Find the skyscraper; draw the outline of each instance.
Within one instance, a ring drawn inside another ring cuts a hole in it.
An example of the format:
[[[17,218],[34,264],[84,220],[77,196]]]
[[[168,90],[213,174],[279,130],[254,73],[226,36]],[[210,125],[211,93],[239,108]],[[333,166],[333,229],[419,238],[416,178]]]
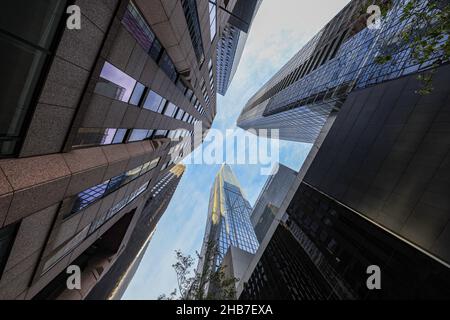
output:
[[[218,94],[225,95],[237,69],[241,58],[252,22],[263,0],[237,0],[233,10],[230,15],[228,22],[225,26],[218,43],[217,48],[217,66]],[[227,6],[230,6],[230,1]]]
[[[5,75],[0,86],[0,245],[0,299],[56,298],[65,282],[67,266],[79,265],[84,280],[94,273],[97,280],[102,278],[126,246],[153,188],[175,164],[172,154],[181,143],[178,138],[190,139],[196,122],[201,124],[204,130],[210,127],[216,114],[216,89],[208,79],[216,77],[216,50],[218,38],[229,16],[224,10],[209,11],[223,5],[223,1],[191,0],[174,1],[138,0],[79,1],[81,29],[69,29],[66,23],[68,7],[73,1],[42,0],[38,1],[3,1],[0,27],[1,73]],[[96,283],[89,283],[78,296],[85,297]],[[77,15],[76,7],[70,7],[72,14]]]
[[[264,125],[271,119],[274,126],[291,127],[290,121],[297,121],[298,127],[281,138],[315,143],[312,151],[278,211],[263,246],[259,250],[244,280],[248,283],[242,298],[270,296],[270,283],[275,283],[291,292],[287,295],[294,299],[304,298],[301,291],[306,289],[299,280],[296,284],[286,275],[283,285],[277,272],[270,274],[274,261],[282,261],[294,269],[299,266],[318,269],[320,274],[315,280],[325,280],[324,293],[331,287],[335,298],[370,299],[419,298],[449,298],[448,288],[450,269],[449,230],[450,208],[448,198],[450,135],[448,129],[449,95],[450,67],[438,49],[424,61],[419,62],[411,56],[410,43],[399,41],[399,37],[414,21],[401,19],[403,1],[392,1],[392,6],[384,18],[381,29],[370,30],[363,25],[351,32],[333,57],[304,76],[293,82],[287,79],[287,85],[260,103],[261,109],[251,101],[241,116],[241,120]],[[371,264],[381,267],[384,290],[369,290],[365,282],[367,278],[366,270]],[[393,61],[386,63],[376,62],[386,47],[393,48]],[[291,253],[301,249],[303,259],[295,261],[277,249],[282,245]],[[431,71],[433,75],[431,82],[433,89],[429,94],[421,93],[424,85],[422,81]],[[349,8],[360,3],[353,1],[336,17],[346,17]],[[316,122],[317,108],[325,108],[325,113]],[[340,19],[331,21],[338,29]],[[428,2],[420,2],[423,11]]]
[[[340,110],[349,93],[410,74],[414,74],[431,68],[442,56],[442,52],[436,51],[424,61],[419,61],[413,58],[413,53],[407,42],[398,41],[403,32],[408,30],[413,18],[401,19],[405,0],[387,1],[379,1],[378,4],[385,7],[388,13],[382,20],[381,28],[367,28],[367,8],[373,2],[361,0],[352,0],[280,70],[247,102],[238,120],[238,126],[244,129],[280,129],[280,139],[310,143],[314,142],[331,112]],[[387,49],[391,48],[392,59],[388,64],[379,63],[379,59]],[[426,5],[426,1],[420,5]]]
[[[221,264],[230,247],[234,247],[251,254],[255,253],[259,244],[250,220],[250,215],[252,209],[241,188],[237,179],[231,169],[228,165],[223,165],[216,176],[214,183],[211,189],[209,204],[207,223],[201,253],[201,258],[197,270],[198,273],[207,273],[216,270]],[[205,288],[207,292],[211,288]],[[208,273],[204,275],[208,278]]]

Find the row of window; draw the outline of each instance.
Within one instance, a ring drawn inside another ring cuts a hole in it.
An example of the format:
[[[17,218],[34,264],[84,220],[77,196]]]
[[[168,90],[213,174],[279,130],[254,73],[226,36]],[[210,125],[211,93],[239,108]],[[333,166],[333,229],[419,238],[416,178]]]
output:
[[[71,239],[61,248],[56,252],[45,262],[41,275],[45,274],[46,272],[54,266],[71,252],[79,245],[89,236],[103,225],[118,213],[123,208],[130,203],[147,189],[149,182],[148,181],[131,194],[123,199],[116,205],[106,212],[102,217],[98,218],[88,225]]]
[[[169,130],[141,129],[106,128],[80,128],[74,141],[74,148],[98,146],[99,145],[108,145],[125,143],[141,141],[149,139],[155,139],[170,138],[175,140],[181,137],[185,137],[193,134],[193,131],[189,131],[185,129]]]
[[[184,13],[187,23],[190,36],[194,49],[195,54],[197,58],[197,61],[200,67],[202,65],[205,59],[203,44],[200,24],[197,7],[196,0],[182,0],[182,5]]]
[[[134,4],[130,1],[122,22],[125,27],[142,47],[153,59],[166,74],[184,94],[189,101],[194,93],[194,92],[185,85],[173,62],[148,24]]]
[[[210,106],[210,100],[209,95],[207,91],[205,80],[202,77],[201,85],[201,89],[205,102],[208,107]]]
[[[92,234],[118,213],[125,207],[133,201],[140,195],[145,192],[150,182],[149,180],[129,195],[120,200],[117,204],[112,207],[104,214],[100,217],[96,218],[91,224],[89,229],[88,236]]]
[[[174,104],[148,88],[108,62],[105,62],[101,72],[99,80],[94,91],[98,94],[134,105],[155,112],[192,124],[195,120],[194,116],[191,115]]]
[[[143,175],[157,167],[159,163],[161,158],[157,158],[142,165],[130,170],[120,175],[114,177],[100,184],[83,191],[78,194],[74,200],[71,211],[63,218],[66,218],[81,211],[95,202],[105,197],[123,186],[128,183]]]
[[[154,197],[158,195],[174,178],[175,175],[173,173],[169,172],[151,189],[152,195]]]
[[[255,106],[273,96],[311,73],[319,67],[335,57],[338,51],[341,47],[347,35],[347,30],[344,30],[332,40],[330,44],[324,46],[324,47],[315,49],[309,58],[288,74],[270,89],[261,97],[251,105]]]
[[[122,23],[126,29],[130,32],[143,49],[147,52],[173,82],[176,82],[178,75],[174,64],[152,30],[135,5],[131,2],[130,2],[123,18]]]

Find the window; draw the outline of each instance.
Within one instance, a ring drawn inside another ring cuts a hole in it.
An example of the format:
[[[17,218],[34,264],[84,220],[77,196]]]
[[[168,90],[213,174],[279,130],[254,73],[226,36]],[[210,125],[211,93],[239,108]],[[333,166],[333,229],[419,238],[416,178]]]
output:
[[[72,208],[71,212],[68,216],[72,215],[73,214],[82,210],[102,197],[106,191],[109,181],[109,180],[90,188],[78,194],[76,198],[75,202]]]
[[[141,46],[156,62],[160,60],[161,53],[163,49],[161,44],[148,24],[133,3],[130,2],[127,9],[122,22],[125,27],[133,36],[136,40]]]
[[[139,106],[146,88],[145,86],[138,82],[135,87],[132,95],[130,99],[129,103],[136,106]]]
[[[182,120],[185,114],[185,111],[181,109],[180,108],[175,118],[178,120]]]
[[[156,92],[149,90],[149,92],[143,106],[143,108],[159,113],[162,113],[162,109],[163,110],[166,103],[166,99],[165,99],[156,93]]]
[[[143,170],[142,168],[143,174],[148,172],[152,170],[158,166],[161,158],[157,158],[153,160],[144,165]]]
[[[191,100],[193,98],[194,94],[194,93],[191,89],[187,89],[186,93],[185,95],[188,100]]]
[[[51,0],[43,1],[23,1],[3,1],[1,6],[2,16],[0,20],[0,46],[1,50],[0,69],[3,76],[0,81],[0,155],[10,156],[17,152],[17,148],[22,138],[23,130],[30,108],[34,94],[39,84],[39,79],[44,71],[46,61],[50,59],[52,54],[51,50],[59,23],[65,15],[66,1]]]
[[[163,138],[167,137],[168,133],[168,130],[158,130],[154,133],[153,137],[156,138]]]
[[[123,184],[125,184],[126,175],[124,174],[117,176],[112,178],[109,182],[105,191],[105,196],[115,191],[120,188]]]
[[[159,65],[161,68],[172,81],[172,82],[176,82],[178,74],[174,65],[174,64],[169,56],[166,51],[164,51],[159,62]]]
[[[123,143],[123,138],[126,132],[126,129],[121,129],[109,128],[105,129],[97,128],[80,128],[76,137],[73,144],[73,147],[89,146],[102,145],[107,145],[115,143]]]
[[[9,226],[2,228],[0,228],[0,279],[2,274],[2,273],[5,266],[6,266],[7,260],[13,244],[13,240],[15,236],[17,229],[17,225],[9,225]]]
[[[112,143],[114,144],[123,143],[128,130],[126,129],[118,129],[116,132],[115,136]]]
[[[163,50],[161,43],[160,44],[159,40],[155,39],[155,40],[149,53],[149,55],[153,58],[155,62],[158,61],[159,61],[161,54]]]
[[[117,129],[106,129],[104,133],[104,136],[100,144],[103,145],[107,145],[112,144],[114,138],[117,131]]]
[[[216,20],[217,14],[217,7],[216,0],[211,0],[209,3],[209,8],[210,26],[211,42],[213,42],[217,32],[217,24]]]
[[[160,158],[158,158],[144,164],[112,178],[100,184],[83,191],[78,194],[75,198],[72,206],[72,210],[64,218],[68,217],[79,212],[107,195],[111,193],[140,176],[152,170],[159,164]]]
[[[128,102],[130,99],[134,90],[137,81],[111,64],[106,61],[100,75],[100,79],[96,86],[95,91],[97,93],[105,96],[111,98],[125,102]]]
[[[149,130],[141,129],[136,129],[132,130],[130,137],[128,141],[131,142],[140,141],[145,140],[148,136]]]
[[[171,117],[173,117],[177,111],[178,108],[172,103],[170,101],[167,105],[167,106],[164,112],[164,115]]]
[[[153,135],[155,131],[156,130],[149,130],[147,137],[147,138],[151,138]]]
[[[133,36],[136,40],[146,52],[150,52],[153,44],[156,39],[155,35],[147,23],[138,10],[132,2],[130,2],[127,8],[127,10],[123,18],[122,22],[125,27]]]
[[[189,34],[193,45],[197,60],[198,64],[201,66],[205,60],[204,53],[202,38],[200,25],[197,8],[196,0],[182,0],[182,4],[184,12],[185,17],[188,25]]]
[[[124,181],[125,183],[129,182],[133,180],[139,176],[143,166],[139,166],[126,172]]]

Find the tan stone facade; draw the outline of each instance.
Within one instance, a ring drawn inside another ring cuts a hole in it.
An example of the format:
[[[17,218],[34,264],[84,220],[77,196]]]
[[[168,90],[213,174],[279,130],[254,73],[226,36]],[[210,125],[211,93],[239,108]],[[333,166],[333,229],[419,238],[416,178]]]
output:
[[[196,57],[183,6],[184,1],[136,0],[132,3],[162,46],[156,60],[124,23],[131,2],[124,0],[76,0],[74,4],[81,8],[81,30],[68,30],[65,26],[66,15],[55,17],[61,21],[54,37],[51,53],[39,76],[22,131],[23,135],[15,153],[7,155],[0,162],[0,237],[5,250],[0,251],[0,299],[17,299],[84,298],[121,253],[133,230],[152,187],[157,184],[159,177],[174,167],[169,152],[176,143],[169,140],[171,133],[181,129],[192,134],[195,121],[201,121],[205,130],[210,127],[216,114],[216,91],[210,85],[210,71],[215,69],[217,36],[210,38],[210,2],[206,0],[194,0],[197,10],[205,60],[200,66]],[[136,104],[99,93],[98,85],[105,77],[103,73],[106,63],[134,81],[133,96],[137,91],[138,83],[144,92]],[[177,107],[181,119],[142,107],[151,91]],[[76,263],[82,265],[82,289],[62,296],[67,266]],[[227,18],[223,11],[217,10],[217,35]],[[121,143],[105,143],[113,131],[115,140],[120,133],[124,133]],[[173,62],[174,78],[168,76],[171,66],[164,63],[163,59]],[[118,189],[114,184],[117,177],[127,177],[120,180]],[[143,139],[131,139],[138,134],[146,133]],[[227,8],[234,5],[235,1],[229,1]],[[113,188],[108,194],[103,188]]]

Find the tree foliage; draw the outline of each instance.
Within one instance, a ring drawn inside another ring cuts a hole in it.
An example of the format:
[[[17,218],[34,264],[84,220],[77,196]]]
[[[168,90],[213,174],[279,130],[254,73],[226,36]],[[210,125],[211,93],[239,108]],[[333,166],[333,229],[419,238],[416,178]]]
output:
[[[197,252],[197,259],[192,258],[190,255],[185,255],[179,250],[175,251],[176,257],[176,262],[172,265],[177,277],[177,288],[172,291],[169,295],[164,294],[159,296],[157,300],[232,300],[236,298],[235,286],[238,279],[227,277],[224,265],[216,266],[213,260],[218,251],[216,245],[210,241],[207,246],[205,256],[200,256]],[[202,270],[195,270],[195,267],[202,258],[204,261]],[[206,292],[205,288],[207,284],[210,289]]]
[[[441,58],[434,60],[428,71],[418,76],[418,80],[422,81],[423,87],[416,92],[423,95],[433,92],[432,80],[437,66],[449,60],[450,56],[450,5],[448,1],[436,0],[431,0],[426,2],[417,0],[411,0],[406,3],[399,20],[409,22],[407,26],[401,33],[397,44],[391,44],[390,39],[386,39],[387,43],[380,48],[381,53],[376,57],[375,62],[381,64],[392,62],[394,53],[398,52],[399,48],[406,46],[411,49],[411,57],[417,64],[422,65],[433,59],[433,55],[439,53]]]

